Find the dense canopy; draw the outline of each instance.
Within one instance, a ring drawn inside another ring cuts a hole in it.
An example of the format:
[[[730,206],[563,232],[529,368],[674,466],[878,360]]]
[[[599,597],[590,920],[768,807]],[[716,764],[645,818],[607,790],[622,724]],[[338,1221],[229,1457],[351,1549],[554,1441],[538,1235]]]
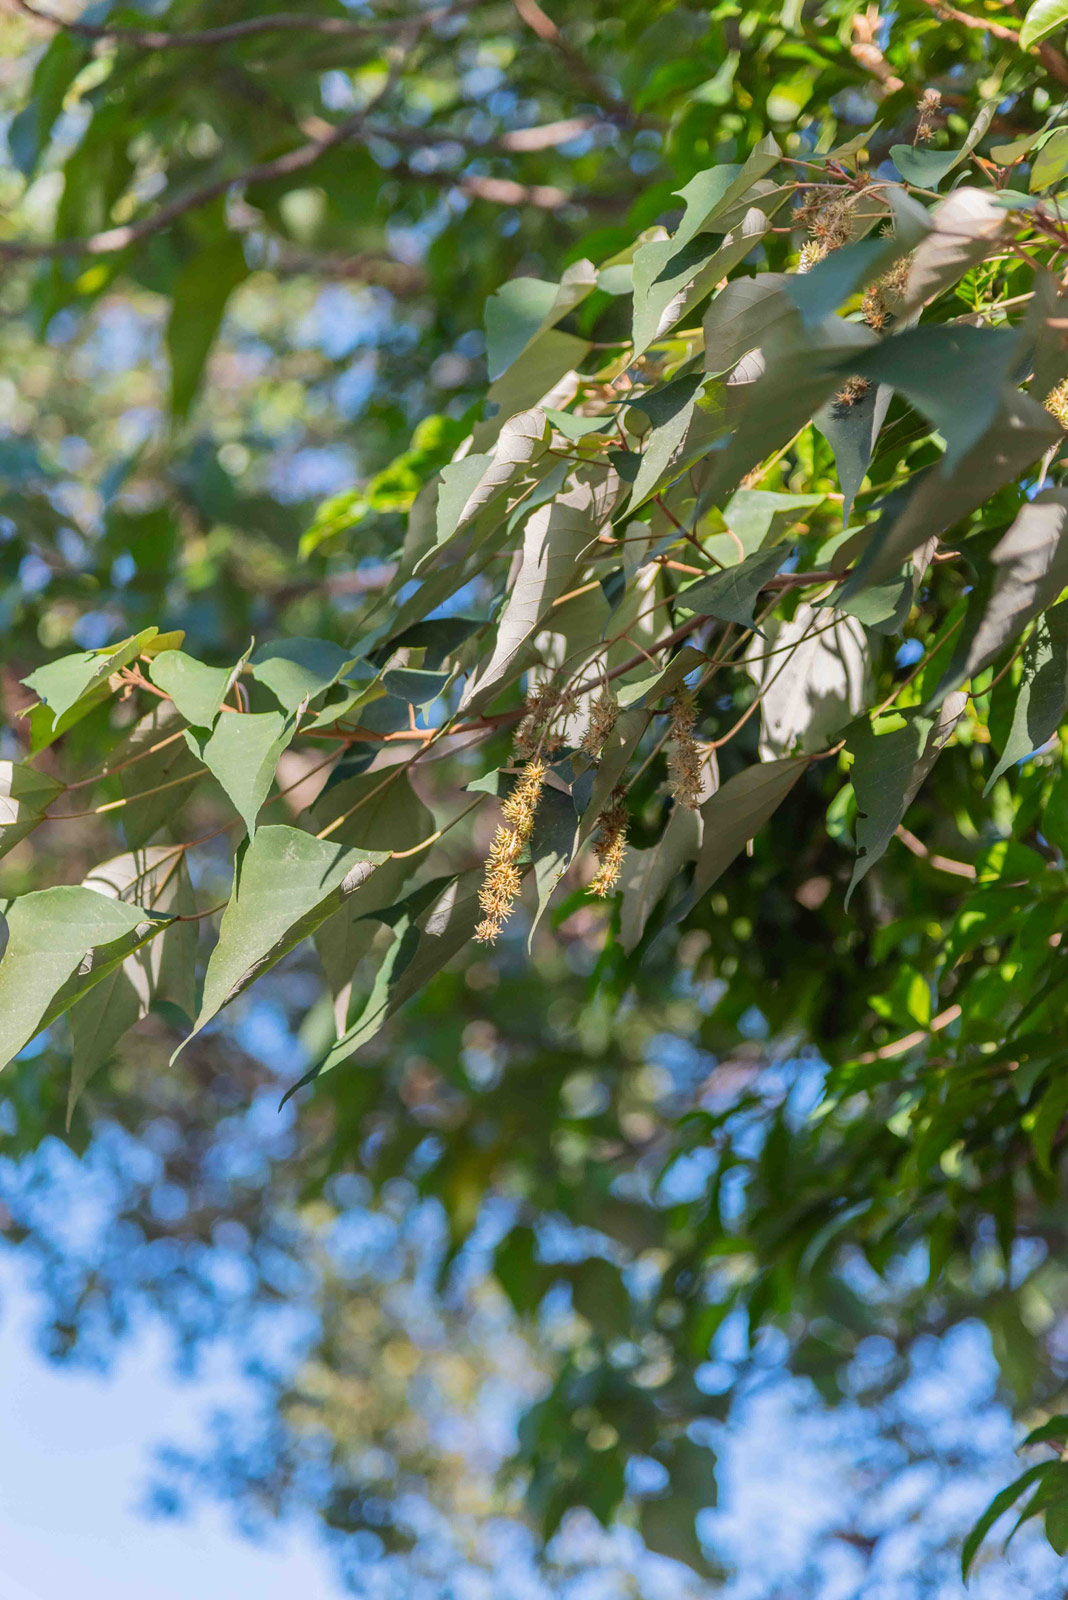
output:
[[[476,1383],[486,1358],[461,1289],[476,1270],[500,1340],[525,1339],[539,1367],[493,1508],[525,1509],[546,1542],[577,1507],[636,1525],[646,1546],[708,1578],[718,1567],[698,1514],[716,1501],[715,1439],[768,1344],[829,1403],[889,1404],[919,1341],[982,1322],[1029,1445],[1018,1478],[963,1544],[966,1571],[1002,1511],[1040,1518],[1054,1551],[1068,1551],[1068,1287],[1064,1209],[1068,651],[1068,59],[1068,4],[1039,0],[1024,18],[912,0],[886,16],[831,2],[756,8],[575,0],[553,20],[535,0],[421,7],[94,6],[78,19],[23,0],[9,8],[0,339],[0,555],[5,573],[0,873],[6,939],[0,966],[1,1155],[18,1165],[56,1136],[92,1161],[108,1128],[173,1128],[156,1153],[185,1203],[171,1220],[134,1188],[126,1223],[172,1250],[133,1274],[112,1240],[79,1278],[12,1188],[12,1232],[49,1265],[57,1352],[100,1338],[125,1295],[147,1296],[193,1345],[216,1330],[198,1254],[224,1219],[245,1230],[258,1302],[274,1293],[260,1251],[315,1259],[316,1346],[299,1374],[273,1381],[270,1464],[229,1473],[266,1506],[304,1495],[306,1456],[330,1460],[329,1526],[403,1546],[406,1534],[365,1460],[370,1434],[448,1506],[456,1489],[432,1445],[397,1421],[405,1369],[382,1356],[381,1306],[345,1284],[324,1235],[348,1205],[433,1208],[432,1297]],[[289,1105],[264,1136],[265,1186],[213,1182],[217,1130],[264,1093]],[[370,1420],[345,1400],[358,1371],[380,1409]]]

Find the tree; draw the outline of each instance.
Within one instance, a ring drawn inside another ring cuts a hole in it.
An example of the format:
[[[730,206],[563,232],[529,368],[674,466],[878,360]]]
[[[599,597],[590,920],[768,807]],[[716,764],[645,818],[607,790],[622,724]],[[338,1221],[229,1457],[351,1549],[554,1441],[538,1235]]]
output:
[[[341,10],[207,20],[193,9],[62,25],[19,3],[49,38],[8,137],[22,175],[62,160],[62,192],[47,232],[11,234],[0,252],[29,265],[7,291],[60,343],[107,312],[107,293],[164,300],[172,425],[79,504],[54,462],[13,437],[6,559],[25,587],[13,601],[5,823],[7,947],[0,965],[0,1053],[23,1082],[69,1062],[68,1116],[99,1070],[152,1039],[171,1093],[210,1070],[212,1027],[313,937],[329,994],[309,991],[301,1116],[322,1136],[301,1163],[313,1191],[354,1161],[380,1184],[407,1174],[448,1219],[447,1274],[494,1196],[514,1201],[493,1272],[521,1319],[564,1285],[585,1331],[520,1432],[529,1503],[545,1536],[577,1505],[609,1522],[626,1502],[627,1461],[651,1456],[670,1487],[639,1510],[648,1546],[710,1571],[693,1523],[714,1484],[702,1427],[723,1410],[692,1375],[729,1315],[786,1332],[795,1364],[834,1397],[863,1338],[891,1329],[900,1342],[978,1314],[988,1323],[1007,1384],[1056,1450],[1007,1490],[1064,1550],[1059,1161],[1068,1100],[1061,1078],[1061,901],[1068,844],[1060,735],[1068,695],[1062,446],[1068,415],[1060,189],[1068,167],[1054,91],[1068,79],[1055,7],[1035,7],[1022,31],[923,3],[905,9],[885,38],[876,16],[827,6],[746,21],[673,7],[581,7],[563,32],[533,3],[356,20]],[[257,396],[265,455],[286,428],[266,403],[279,363],[265,355],[314,271],[356,276],[409,307],[386,332],[358,485],[330,495],[310,520],[257,479],[243,418],[218,453],[194,433],[201,385]],[[804,1044],[826,1063],[815,1120],[772,1064]],[[691,1065],[666,1095],[648,1087],[648,1047],[661,1031],[689,1043]],[[599,1234],[580,1264],[546,1251],[549,1218]],[[696,1158],[698,1195],[674,1198],[672,1172]],[[655,1247],[655,1283],[630,1269]],[[104,450],[119,457],[105,399]]]

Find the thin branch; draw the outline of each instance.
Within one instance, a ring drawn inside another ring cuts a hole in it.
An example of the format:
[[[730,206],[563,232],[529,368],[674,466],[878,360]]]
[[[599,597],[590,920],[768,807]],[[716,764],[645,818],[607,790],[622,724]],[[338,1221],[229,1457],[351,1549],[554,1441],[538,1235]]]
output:
[[[427,24],[430,12],[408,24],[408,47],[400,51],[386,82],[368,105],[337,124],[331,131],[267,162],[260,163],[240,173],[227,175],[160,206],[155,212],[137,222],[100,231],[92,235],[37,243],[21,241],[0,241],[0,258],[12,260],[56,258],[73,255],[101,255],[117,253],[159,232],[182,215],[226,194],[233,187],[266,183],[302,172],[317,163],[324,155],[362,130],[368,117],[392,89],[408,52]]]
[[[583,84],[593,100],[604,108],[615,118],[629,125],[635,125],[639,120],[629,106],[608,89],[580,52],[566,39],[555,22],[549,17],[536,0],[512,0],[516,13],[538,38],[555,49],[576,79]]]
[[[413,18],[387,18],[370,24],[344,18],[319,18],[293,12],[247,19],[213,28],[183,32],[172,32],[92,24],[77,19],[69,21],[40,9],[26,0],[8,0],[13,9],[40,25],[90,41],[111,41],[153,51],[225,44],[263,34],[290,32],[375,40],[386,34],[403,33],[412,27]],[[427,12],[418,19],[421,26],[429,26],[464,13],[469,8],[461,6],[443,6]]]

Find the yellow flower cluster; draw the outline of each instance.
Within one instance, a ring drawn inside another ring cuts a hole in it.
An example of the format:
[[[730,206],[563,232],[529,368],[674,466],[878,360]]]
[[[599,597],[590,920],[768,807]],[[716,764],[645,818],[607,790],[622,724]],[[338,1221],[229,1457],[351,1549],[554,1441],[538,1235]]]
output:
[[[491,846],[479,899],[484,916],[475,931],[475,938],[482,943],[494,943],[504,923],[512,913],[521,885],[521,874],[516,862],[532,832],[538,803],[540,799],[546,768],[542,760],[534,759],[525,767],[513,791],[501,805],[508,827],[499,826]]]
[[[623,801],[623,791],[618,789],[614,792],[610,805],[598,816],[599,837],[594,849],[600,863],[598,871],[588,886],[588,892],[602,898],[607,896],[613,889],[618,881],[626,849],[627,809]]]
[[[672,703],[668,765],[671,793],[675,799],[692,810],[696,810],[700,801],[702,759],[693,734],[697,719],[696,699],[689,690],[683,689],[676,694]]]

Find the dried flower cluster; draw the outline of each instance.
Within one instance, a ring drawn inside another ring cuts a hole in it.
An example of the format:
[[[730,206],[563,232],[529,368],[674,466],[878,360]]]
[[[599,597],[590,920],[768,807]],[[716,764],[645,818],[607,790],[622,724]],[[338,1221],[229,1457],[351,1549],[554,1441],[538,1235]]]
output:
[[[600,865],[596,874],[588,886],[588,892],[602,898],[611,893],[618,881],[626,849],[626,834],[628,814],[623,798],[623,789],[616,789],[607,808],[601,812],[597,820],[600,831],[595,850]]]
[[[917,104],[919,115],[913,143],[926,143],[932,138],[936,121],[942,104],[942,97],[937,89],[927,87]]]
[[[591,708],[590,721],[583,738],[581,748],[587,755],[597,758],[614,727],[619,715],[619,707],[606,685]]]
[[[864,320],[876,332],[883,332],[893,320],[905,295],[912,261],[912,253],[899,258],[889,270],[866,290],[862,308]]]
[[[478,900],[485,916],[475,931],[475,938],[482,943],[494,943],[504,923],[511,914],[521,886],[521,876],[517,863],[524,846],[530,838],[547,768],[542,761],[534,759],[525,767],[513,791],[501,805],[508,827],[499,826],[492,843]]]
[[[1046,398],[1044,403],[1047,410],[1059,423],[1064,430],[1068,433],[1068,377],[1053,388]]]
[[[801,249],[797,271],[802,274],[807,272],[830,253],[849,243],[853,235],[855,194],[830,186],[812,186],[796,215],[797,223],[808,230],[810,237]]]
[[[859,402],[869,391],[871,386],[869,380],[861,376],[850,377],[834,397],[833,404],[836,411],[840,413],[847,411]]]
[[[701,757],[693,732],[697,719],[697,709],[694,695],[686,688],[676,694],[672,702],[668,765],[671,794],[679,802],[692,810],[698,809],[701,793]]]
[[[552,724],[558,718],[570,714],[575,708],[574,695],[568,691],[560,691],[548,683],[536,688],[528,697],[524,715],[516,730],[514,738],[514,747],[518,757],[525,758],[557,749],[562,741],[560,735],[552,731]]]

